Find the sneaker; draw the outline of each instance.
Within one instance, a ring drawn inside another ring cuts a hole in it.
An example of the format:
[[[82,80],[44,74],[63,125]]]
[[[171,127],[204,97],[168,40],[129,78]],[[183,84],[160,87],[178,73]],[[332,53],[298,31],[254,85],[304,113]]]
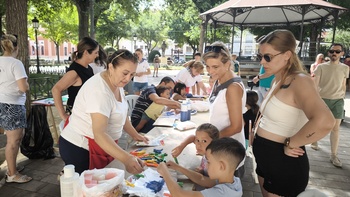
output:
[[[335,155],[331,155],[331,156],[330,160],[332,164],[336,167],[341,168],[342,166],[342,164],[338,157]]]
[[[317,151],[317,150],[321,149],[318,147],[318,142],[315,142],[311,144],[311,148]]]

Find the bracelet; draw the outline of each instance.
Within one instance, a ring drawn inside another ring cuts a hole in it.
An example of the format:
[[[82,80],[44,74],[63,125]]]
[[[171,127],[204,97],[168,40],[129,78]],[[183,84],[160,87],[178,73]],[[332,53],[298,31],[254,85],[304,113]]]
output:
[[[257,75],[257,78],[260,79],[260,75]]]
[[[290,149],[294,149],[291,147],[290,146],[290,138],[288,138],[290,137],[286,138],[284,142],[284,146]]]

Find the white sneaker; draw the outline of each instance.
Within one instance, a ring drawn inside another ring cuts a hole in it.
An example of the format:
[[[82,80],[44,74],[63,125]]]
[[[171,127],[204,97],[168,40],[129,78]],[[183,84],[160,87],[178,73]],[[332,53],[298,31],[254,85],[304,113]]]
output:
[[[318,142],[315,142],[311,144],[311,148],[317,151],[317,150],[321,149],[318,147]]]
[[[338,157],[335,155],[331,155],[331,156],[330,160],[332,164],[336,167],[341,168],[342,166],[342,164]]]

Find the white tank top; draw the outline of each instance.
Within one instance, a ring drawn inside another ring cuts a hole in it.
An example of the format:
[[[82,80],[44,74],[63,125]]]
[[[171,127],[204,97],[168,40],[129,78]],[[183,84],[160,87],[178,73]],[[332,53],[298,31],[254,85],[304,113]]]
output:
[[[220,90],[214,101],[210,105],[210,123],[217,127],[219,131],[220,131],[229,126],[230,125],[229,114],[228,108],[226,100],[226,94],[227,88]],[[241,132],[238,133],[232,136],[231,137],[237,140],[245,147],[244,125],[245,124],[242,124]],[[246,109],[245,107],[246,101],[246,92],[244,86],[244,85],[241,81],[239,84],[242,88],[243,92],[242,103],[242,113],[245,113]],[[245,158],[239,165],[237,168],[242,166],[244,164]],[[243,119],[243,114],[242,117]]]
[[[260,109],[262,113],[262,117],[259,125],[262,129],[280,136],[286,137],[290,137],[294,135],[305,125],[308,120],[305,114],[302,110],[284,103],[274,96],[271,97],[272,92],[278,85],[278,83],[274,83],[266,97],[262,103]]]

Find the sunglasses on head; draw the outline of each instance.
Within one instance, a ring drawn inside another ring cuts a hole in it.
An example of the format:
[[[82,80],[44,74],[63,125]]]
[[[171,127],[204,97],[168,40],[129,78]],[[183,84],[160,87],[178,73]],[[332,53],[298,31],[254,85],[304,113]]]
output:
[[[341,50],[329,50],[328,52],[332,54],[334,53],[334,52],[338,54],[342,52]]]
[[[262,59],[265,59],[266,62],[268,62],[272,61],[273,58],[278,55],[282,54],[284,52],[280,52],[280,53],[274,55],[270,55],[266,54],[265,55],[259,54],[257,54],[257,59],[258,57],[259,61],[262,61]]]
[[[204,53],[210,52],[214,52],[217,53],[222,52],[220,51],[225,49],[221,46],[206,46],[204,50]]]

